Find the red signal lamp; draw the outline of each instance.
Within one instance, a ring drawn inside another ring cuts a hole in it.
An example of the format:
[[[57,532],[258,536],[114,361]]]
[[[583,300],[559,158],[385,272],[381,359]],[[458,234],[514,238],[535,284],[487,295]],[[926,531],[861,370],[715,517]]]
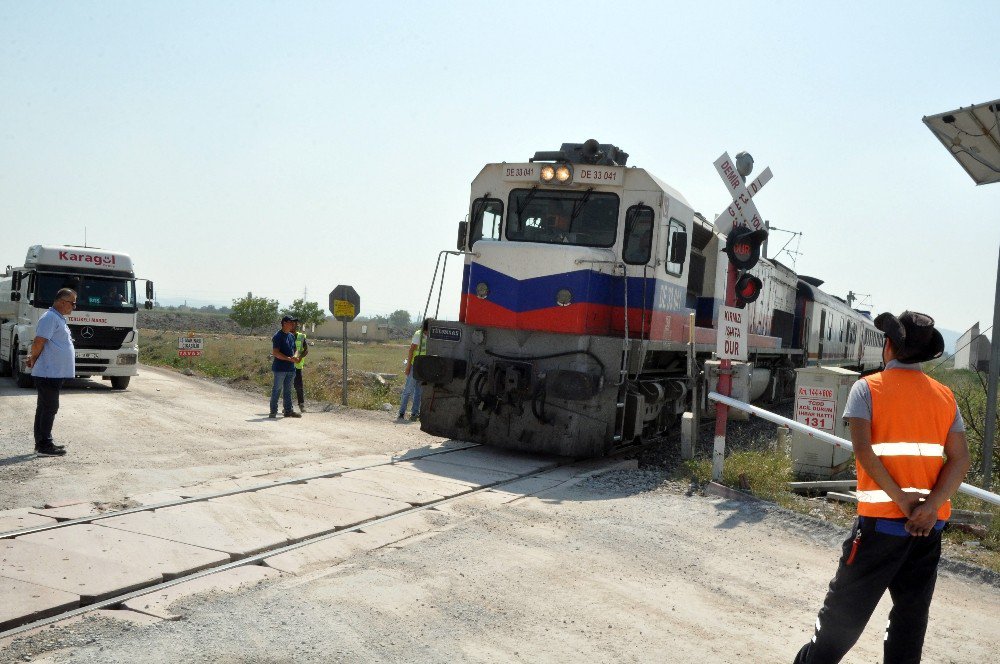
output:
[[[748,273],[745,273],[737,279],[735,286],[735,295],[738,307],[742,307],[757,300],[761,292],[763,284],[760,279]]]
[[[732,228],[728,236],[725,251],[729,257],[731,263],[739,270],[747,270],[755,266],[760,257],[762,243],[769,235],[766,229],[752,230],[743,226]]]

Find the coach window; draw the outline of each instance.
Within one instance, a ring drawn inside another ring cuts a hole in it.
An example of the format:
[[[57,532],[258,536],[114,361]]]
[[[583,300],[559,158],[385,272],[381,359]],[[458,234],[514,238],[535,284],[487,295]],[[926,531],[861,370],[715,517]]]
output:
[[[687,234],[685,226],[679,221],[671,218],[668,229],[668,237],[666,250],[665,267],[667,273],[676,276],[681,276],[683,269],[687,247],[681,244],[687,242]],[[683,255],[680,261],[672,261],[671,258],[675,252],[681,252],[683,248],[684,257]]]
[[[625,234],[622,257],[625,263],[635,265],[646,264],[650,261],[654,219],[654,212],[649,206],[637,205],[629,208],[626,213],[625,222]]]
[[[485,198],[478,198],[473,201],[470,217],[471,225],[469,236],[469,248],[477,241],[485,237],[488,239],[497,240],[501,238],[501,228],[503,213],[503,202],[497,199]]]

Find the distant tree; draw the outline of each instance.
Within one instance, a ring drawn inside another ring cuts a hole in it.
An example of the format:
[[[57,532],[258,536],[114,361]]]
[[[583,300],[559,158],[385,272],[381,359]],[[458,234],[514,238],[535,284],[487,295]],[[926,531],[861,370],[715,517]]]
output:
[[[391,326],[398,328],[404,329],[411,326],[411,316],[409,312],[405,310],[396,310],[388,316],[388,321]]]
[[[290,315],[298,318],[301,323],[318,325],[323,323],[326,317],[325,313],[316,302],[307,302],[300,298],[293,301],[291,305],[282,310],[282,315]]]
[[[255,297],[249,292],[246,297],[233,300],[232,312],[228,316],[242,327],[249,328],[251,335],[259,327],[275,322],[278,317],[279,301],[260,297]]]

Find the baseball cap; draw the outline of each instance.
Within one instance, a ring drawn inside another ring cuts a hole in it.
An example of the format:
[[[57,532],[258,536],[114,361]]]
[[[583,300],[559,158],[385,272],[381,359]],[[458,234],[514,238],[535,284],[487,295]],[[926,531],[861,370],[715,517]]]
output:
[[[298,322],[298,320],[296,317],[286,315],[286,316],[282,317],[281,322],[281,323],[292,322]]]

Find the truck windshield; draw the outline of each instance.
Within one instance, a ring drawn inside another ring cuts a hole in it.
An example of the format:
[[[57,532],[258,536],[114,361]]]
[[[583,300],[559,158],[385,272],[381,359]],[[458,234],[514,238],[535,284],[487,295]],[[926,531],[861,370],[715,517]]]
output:
[[[548,243],[563,243],[581,246],[610,247],[614,245],[616,237],[619,203],[617,194],[605,192],[531,189],[517,189],[510,192],[506,230],[506,239],[513,241]]]
[[[77,274],[36,273],[33,302],[36,307],[50,307],[54,301],[56,294],[61,288],[71,288],[77,291],[77,311],[125,312],[133,312],[137,310],[135,297],[134,280],[122,277],[92,276]]]

